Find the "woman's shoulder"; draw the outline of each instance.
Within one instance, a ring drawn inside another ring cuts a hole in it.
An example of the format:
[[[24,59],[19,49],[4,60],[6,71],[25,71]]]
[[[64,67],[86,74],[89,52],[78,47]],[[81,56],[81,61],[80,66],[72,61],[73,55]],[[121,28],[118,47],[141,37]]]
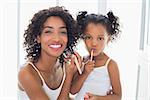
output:
[[[26,64],[19,70],[18,75],[18,79],[19,83],[21,86],[22,87],[23,86],[24,88],[24,85],[28,85],[28,84],[32,85],[33,81],[34,82],[38,84],[41,84],[41,80],[38,74],[32,67],[32,65],[28,64]]]
[[[34,76],[34,72],[32,66],[33,65],[28,64],[24,64],[20,69],[18,75],[18,76],[25,77],[29,77]]]

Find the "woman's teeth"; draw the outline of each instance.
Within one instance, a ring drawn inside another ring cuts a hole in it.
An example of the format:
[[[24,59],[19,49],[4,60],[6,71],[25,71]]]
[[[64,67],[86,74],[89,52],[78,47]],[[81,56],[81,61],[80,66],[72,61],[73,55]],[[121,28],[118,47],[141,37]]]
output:
[[[60,48],[61,46],[62,45],[58,45],[54,44],[56,45],[50,45],[51,48]]]

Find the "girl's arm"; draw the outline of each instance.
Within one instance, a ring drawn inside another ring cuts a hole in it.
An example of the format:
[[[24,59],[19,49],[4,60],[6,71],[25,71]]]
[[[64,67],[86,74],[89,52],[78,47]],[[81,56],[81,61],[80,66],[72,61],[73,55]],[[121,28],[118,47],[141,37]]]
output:
[[[113,94],[104,96],[97,96],[93,94],[88,93],[89,99],[87,100],[94,100],[92,99],[97,100],[121,100],[122,94],[121,85],[120,81],[120,77],[117,63],[114,61],[112,59],[108,65],[108,69],[110,77],[111,84],[112,86]]]
[[[76,94],[78,91],[79,93],[79,91],[81,88],[84,82],[90,73],[93,69],[94,67],[94,63],[96,62],[92,61],[89,61],[85,64],[83,72],[80,76],[77,72],[77,74],[74,78],[72,83],[70,92],[73,94]]]

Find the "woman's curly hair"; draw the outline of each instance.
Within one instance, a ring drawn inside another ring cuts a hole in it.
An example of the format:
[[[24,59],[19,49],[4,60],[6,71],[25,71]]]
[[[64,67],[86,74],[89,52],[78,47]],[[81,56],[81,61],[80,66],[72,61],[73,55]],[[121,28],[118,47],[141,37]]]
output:
[[[24,37],[25,38],[24,45],[25,48],[27,53],[26,57],[29,61],[30,60],[34,62],[37,62],[40,56],[41,52],[41,47],[40,45],[42,44],[37,43],[37,36],[40,36],[43,28],[43,24],[44,24],[48,17],[52,16],[56,16],[61,18],[64,22],[66,24],[67,32],[68,41],[66,49],[65,48],[64,53],[69,51],[69,52],[73,53],[73,48],[75,45],[79,37],[79,36],[76,31],[76,23],[72,16],[70,15],[72,14],[69,14],[68,10],[67,10],[63,7],[55,6],[57,7],[50,7],[52,8],[42,10],[35,14],[31,20],[30,24],[28,26],[27,30],[25,30]],[[61,64],[64,60],[64,56],[62,53],[61,56],[59,57]]]

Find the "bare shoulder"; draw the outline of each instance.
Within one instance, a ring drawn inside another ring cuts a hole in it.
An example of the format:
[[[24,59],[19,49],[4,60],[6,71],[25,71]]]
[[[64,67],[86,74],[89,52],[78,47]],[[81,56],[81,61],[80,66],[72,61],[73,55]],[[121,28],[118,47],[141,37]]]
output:
[[[118,74],[119,74],[119,71],[117,62],[112,59],[111,59],[109,63],[108,64],[108,69],[109,73]]]
[[[112,59],[111,59],[109,63],[108,64],[108,68],[109,70],[118,68],[118,66],[117,62]]]
[[[20,70],[18,74],[19,86],[19,87],[24,88],[29,85],[29,86],[33,84],[34,83],[39,84],[40,86],[41,82],[41,81],[37,73],[32,67],[30,64],[26,64],[28,65],[23,66]]]

